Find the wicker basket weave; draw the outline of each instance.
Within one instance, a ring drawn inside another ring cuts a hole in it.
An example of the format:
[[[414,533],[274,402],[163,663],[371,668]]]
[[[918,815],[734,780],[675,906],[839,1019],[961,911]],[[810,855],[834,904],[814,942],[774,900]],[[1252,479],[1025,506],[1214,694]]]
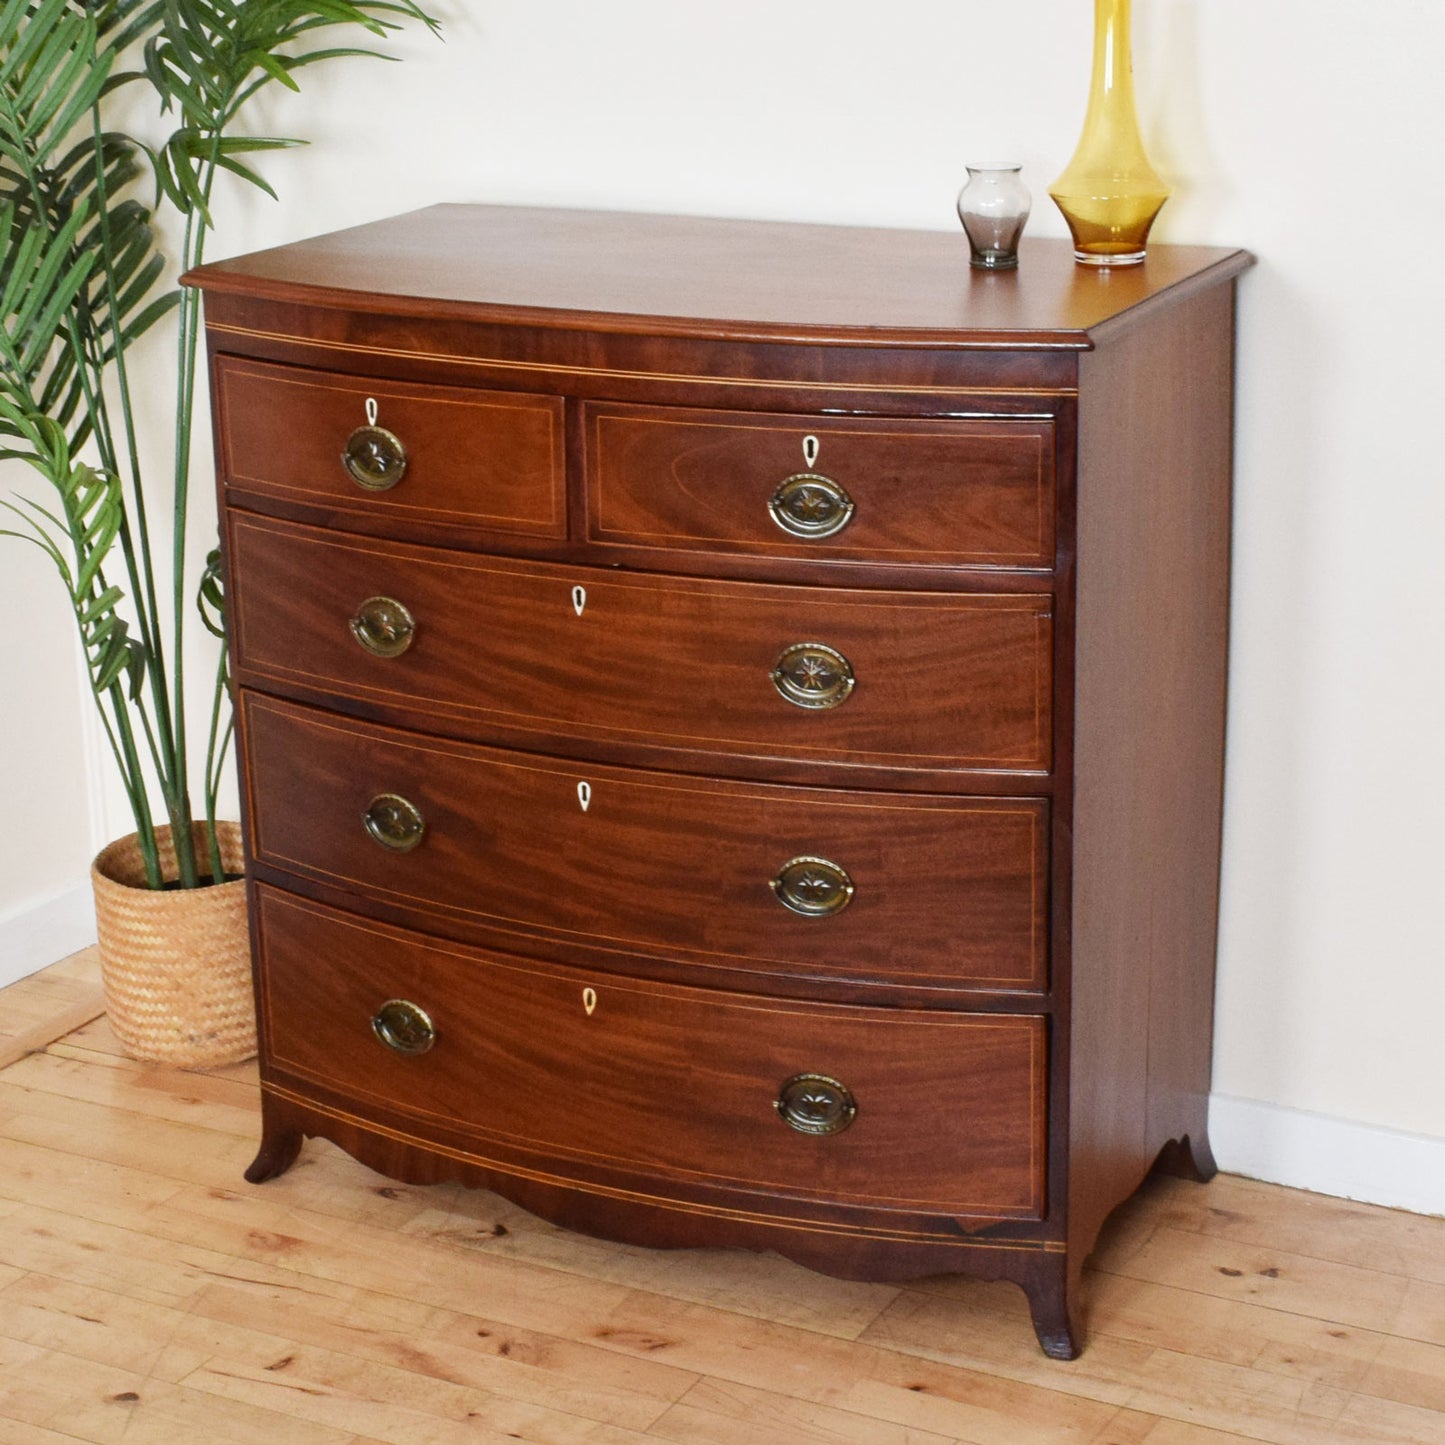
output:
[[[125,1050],[135,1058],[183,1066],[207,1066],[238,1061],[256,1053],[256,1033],[244,880],[195,889],[155,891],[145,887],[144,864],[135,834],[108,845],[95,859],[92,871],[103,982],[110,1021]],[[232,822],[216,825],[226,871],[240,873],[243,863],[240,828]],[[156,830],[163,875],[176,876],[175,853],[168,826]],[[192,835],[199,862],[205,859],[204,825],[196,824]]]

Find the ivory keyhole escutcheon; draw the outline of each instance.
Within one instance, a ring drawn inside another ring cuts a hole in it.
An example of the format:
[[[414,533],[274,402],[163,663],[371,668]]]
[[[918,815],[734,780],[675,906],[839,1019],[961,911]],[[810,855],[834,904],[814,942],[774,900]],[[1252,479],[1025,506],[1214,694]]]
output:
[[[379,411],[378,404],[375,398],[367,397],[365,404],[366,425],[374,427],[378,424]]]
[[[577,785],[577,796],[580,807],[583,812],[587,812],[590,805],[592,794],[591,785],[585,781],[579,781]]]
[[[816,465],[820,448],[820,443],[818,437],[810,434],[803,439],[802,446],[805,464],[810,470]]]
[[[598,998],[595,990],[590,986],[583,989],[582,994],[582,1000],[585,1013],[589,1017],[593,1014],[597,1006]]]
[[[580,585],[572,587],[572,603],[576,615],[580,617],[583,613],[587,599],[586,588]]]

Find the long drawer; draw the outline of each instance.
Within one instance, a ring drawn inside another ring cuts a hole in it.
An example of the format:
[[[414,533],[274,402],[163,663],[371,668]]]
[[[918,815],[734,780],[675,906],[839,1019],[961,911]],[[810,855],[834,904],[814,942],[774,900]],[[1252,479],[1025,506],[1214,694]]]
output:
[[[558,397],[417,384],[290,367],[222,355],[214,363],[222,473],[229,488],[346,520],[366,530],[401,524],[445,538],[468,532],[537,539],[560,539],[566,535],[563,401]]]
[[[394,929],[259,885],[255,892],[267,1067],[414,1118],[419,1131],[441,1124],[476,1137],[501,1167],[541,1155],[553,1176],[602,1168],[696,1184],[879,1208],[933,1210],[954,1215],[1039,1218],[1044,1200],[1044,1021],[1037,1017],[831,1006],[645,982],[495,955]]]
[[[1028,991],[1044,986],[1047,939],[1047,803],[1033,798],[948,798],[750,784],[589,765],[438,739],[350,720],[251,692],[242,692],[252,847],[259,862],[370,898],[598,948],[794,978]]]
[[[676,549],[866,564],[1051,568],[1054,563],[1055,470],[1053,421],[1046,417],[914,420],[754,414],[710,410],[592,403],[584,406],[590,537],[599,544],[633,550]]]
[[[412,712],[455,733],[483,739],[497,726],[528,727],[541,733],[708,754],[710,770],[726,772],[733,755],[852,766],[1043,772],[1051,761],[1052,599],[1047,595],[852,590],[718,581],[509,560],[381,542],[233,511],[229,517],[233,638],[238,675],[266,686],[297,686],[341,705],[367,703]]]

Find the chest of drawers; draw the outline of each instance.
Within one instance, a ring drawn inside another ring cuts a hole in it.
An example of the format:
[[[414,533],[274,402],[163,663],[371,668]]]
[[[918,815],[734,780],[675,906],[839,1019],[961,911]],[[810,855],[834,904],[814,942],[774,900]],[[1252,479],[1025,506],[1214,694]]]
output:
[[[1020,1283],[1049,1354],[1077,1353],[1072,1297],[1102,1220],[1156,1166],[1211,1173],[1206,1134],[1223,743],[1234,289],[1245,253],[1158,247],[1133,271],[1077,268],[1063,243],[1027,243],[1018,274],[972,273],[955,235],[443,206],[202,270],[211,360],[262,1053],[263,1139],[250,1180],[283,1172],[307,1135],[324,1137],[393,1177],[485,1185],[568,1227],[647,1245],[768,1248],[832,1274],[883,1280],[949,1271]]]

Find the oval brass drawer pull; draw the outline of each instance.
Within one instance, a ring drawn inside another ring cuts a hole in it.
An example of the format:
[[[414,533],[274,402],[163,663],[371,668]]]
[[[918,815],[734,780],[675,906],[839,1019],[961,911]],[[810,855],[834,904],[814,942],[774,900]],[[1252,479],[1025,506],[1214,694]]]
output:
[[[348,438],[341,456],[342,463],[352,480],[366,490],[381,492],[395,487],[404,477],[408,462],[405,446],[393,432],[375,425],[365,425],[355,429]]]
[[[404,999],[392,999],[383,1004],[371,1020],[372,1031],[380,1042],[397,1053],[406,1056],[419,1056],[431,1050],[436,1040],[436,1028],[427,1012],[416,1004]]]
[[[856,1101],[848,1088],[839,1081],[820,1074],[804,1073],[793,1076],[782,1085],[775,1106],[784,1122],[799,1133],[818,1136],[840,1133],[852,1123],[857,1113]]]
[[[365,650],[377,657],[392,658],[399,656],[409,648],[415,637],[416,625],[412,613],[401,603],[386,596],[373,596],[362,603],[348,622],[352,635]]]
[[[854,893],[854,884],[845,870],[836,863],[818,857],[800,856],[787,861],[771,881],[770,885],[778,900],[791,911],[806,916],[829,916],[841,912],[850,902]]]
[[[391,851],[406,852],[416,848],[424,839],[426,828],[425,820],[414,804],[397,794],[385,793],[373,798],[363,814],[363,821],[367,832],[377,843]]]
[[[820,539],[834,535],[847,525],[854,513],[855,505],[841,484],[819,473],[805,472],[785,478],[768,502],[769,512],[776,524],[791,535],[806,539]]]
[[[834,649],[821,643],[805,642],[791,645],[779,656],[771,673],[771,679],[777,691],[787,701],[803,709],[818,710],[834,708],[846,701],[855,686],[855,674],[847,658]]]

